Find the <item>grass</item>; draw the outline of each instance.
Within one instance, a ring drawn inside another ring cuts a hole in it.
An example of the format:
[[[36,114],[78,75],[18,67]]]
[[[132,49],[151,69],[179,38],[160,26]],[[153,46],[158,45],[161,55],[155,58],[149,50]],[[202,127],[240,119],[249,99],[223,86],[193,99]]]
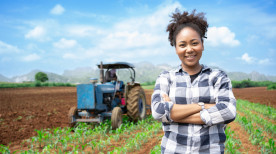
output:
[[[270,85],[266,88],[269,90],[275,90],[276,88],[276,83]]]
[[[249,78],[248,80],[236,81],[232,81],[232,84],[233,88],[240,88],[255,87],[271,87],[271,86],[275,88],[273,85],[276,85],[276,83],[271,81],[251,81]]]
[[[73,87],[76,85],[69,83],[63,83],[47,82],[43,82],[35,81],[37,82],[33,82],[19,83],[14,83],[4,82],[0,82],[0,88],[15,88],[32,87],[58,87],[56,86],[61,87]]]
[[[141,87],[144,89],[154,89],[155,85],[146,85]]]

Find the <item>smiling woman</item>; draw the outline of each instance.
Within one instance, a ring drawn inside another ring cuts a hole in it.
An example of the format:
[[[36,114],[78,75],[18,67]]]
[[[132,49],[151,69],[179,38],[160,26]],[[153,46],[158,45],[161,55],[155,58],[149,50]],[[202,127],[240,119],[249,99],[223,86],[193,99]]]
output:
[[[223,71],[210,68],[199,63],[204,49],[203,39],[207,31],[208,25],[203,13],[196,14],[195,10],[189,14],[188,12],[181,13],[177,10],[172,16],[171,22],[166,29],[169,33],[169,40],[171,45],[175,46],[175,50],[181,62],[178,68],[168,71],[162,72],[157,79],[154,91],[152,95],[152,114],[155,119],[163,122],[164,135],[161,144],[161,149],[162,153],[224,153],[225,146],[224,143],[226,139],[225,130],[226,125],[234,120],[236,116],[236,100],[233,94],[232,89],[231,81]]]

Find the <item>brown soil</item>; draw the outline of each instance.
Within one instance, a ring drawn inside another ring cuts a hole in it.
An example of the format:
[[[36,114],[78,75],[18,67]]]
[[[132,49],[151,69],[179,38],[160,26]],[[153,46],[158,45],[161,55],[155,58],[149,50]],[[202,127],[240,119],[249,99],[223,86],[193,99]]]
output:
[[[0,144],[8,145],[9,143],[18,144],[21,140],[30,138],[36,134],[35,129],[39,130],[49,128],[63,127],[67,126],[68,118],[68,112],[71,106],[75,105],[77,100],[76,97],[76,87],[45,87],[43,88],[32,88],[0,89],[0,120],[1,118],[0,127]]]
[[[146,154],[150,153],[151,149],[157,145],[161,145],[161,138],[156,137],[152,137],[154,138],[151,138],[148,142],[141,146],[143,147],[138,151],[133,152],[133,153],[142,154]],[[165,134],[163,133],[165,132],[161,131],[155,136],[162,136]]]
[[[68,119],[67,115],[69,110],[69,108],[77,104],[76,87],[43,87],[39,88],[20,88],[0,89],[0,144],[9,145],[10,143],[10,149],[12,149],[20,144],[22,140],[30,138],[36,134],[35,129],[39,130],[47,128],[65,127],[68,126]],[[248,100],[252,102],[256,102],[268,105],[275,107],[276,103],[276,90],[271,91],[265,90],[267,89],[262,87],[260,88],[254,88],[234,89],[234,94],[237,99],[244,99]],[[145,90],[146,96],[147,104],[150,104],[151,100],[151,95],[154,90]]]
[[[227,126],[230,126],[230,129],[239,137],[237,138],[241,141],[241,145],[242,144],[240,149],[238,150],[242,153],[254,154],[259,153],[260,149],[256,146],[252,145],[250,141],[249,140],[249,136],[247,132],[236,122],[234,122],[236,121],[232,122]]]
[[[234,97],[235,95],[236,99],[242,99],[247,100],[251,102],[258,103],[271,106],[272,107],[276,108],[276,90],[267,90],[266,87],[254,87],[250,88],[243,88],[237,89],[239,88],[233,89]]]

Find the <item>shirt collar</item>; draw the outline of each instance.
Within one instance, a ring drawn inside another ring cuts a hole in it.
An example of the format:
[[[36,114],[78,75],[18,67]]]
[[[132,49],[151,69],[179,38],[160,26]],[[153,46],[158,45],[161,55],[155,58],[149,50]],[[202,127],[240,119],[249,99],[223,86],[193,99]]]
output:
[[[202,68],[202,72],[206,71],[207,70],[211,70],[211,68],[203,64],[201,64]],[[187,72],[185,71],[184,71],[181,65],[181,63],[176,69],[175,71],[178,72]]]

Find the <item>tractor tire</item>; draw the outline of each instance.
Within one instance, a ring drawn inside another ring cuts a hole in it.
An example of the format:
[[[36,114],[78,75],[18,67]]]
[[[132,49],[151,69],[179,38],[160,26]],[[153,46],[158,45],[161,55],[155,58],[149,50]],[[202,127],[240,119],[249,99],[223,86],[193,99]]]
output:
[[[77,108],[78,107],[74,106],[70,108],[68,115],[69,123],[69,127],[74,127],[76,123],[75,120],[73,123],[73,119],[76,119],[78,117],[77,112]]]
[[[112,110],[111,121],[111,125],[113,130],[117,129],[122,123],[122,109],[120,107],[116,107]]]
[[[129,90],[127,101],[127,115],[132,119],[130,120],[135,121],[145,119],[146,115],[146,99],[144,91],[141,87],[142,86],[135,86]]]

